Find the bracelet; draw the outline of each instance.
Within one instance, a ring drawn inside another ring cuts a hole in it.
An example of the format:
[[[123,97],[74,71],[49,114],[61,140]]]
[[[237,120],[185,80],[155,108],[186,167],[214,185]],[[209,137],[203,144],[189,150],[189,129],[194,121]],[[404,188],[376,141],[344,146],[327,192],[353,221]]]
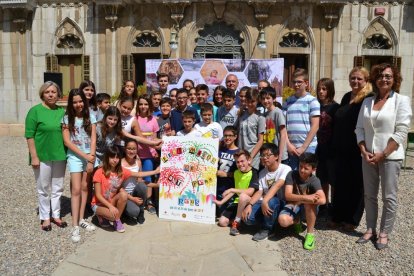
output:
[[[88,163],[94,164],[94,162],[88,161]]]
[[[385,158],[386,158],[390,155],[386,153],[385,150],[382,152]]]

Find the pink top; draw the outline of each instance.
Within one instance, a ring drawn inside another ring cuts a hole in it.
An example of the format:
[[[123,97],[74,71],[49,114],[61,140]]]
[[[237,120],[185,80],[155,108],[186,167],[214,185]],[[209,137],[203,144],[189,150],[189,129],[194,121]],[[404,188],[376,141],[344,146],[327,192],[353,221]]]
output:
[[[137,120],[142,133],[147,139],[153,140],[154,137],[156,137],[156,134],[159,130],[159,126],[155,116],[154,116],[149,120],[145,117],[137,116]],[[154,158],[156,155],[156,150],[150,146],[139,143],[138,146],[138,155],[141,159],[150,158]]]

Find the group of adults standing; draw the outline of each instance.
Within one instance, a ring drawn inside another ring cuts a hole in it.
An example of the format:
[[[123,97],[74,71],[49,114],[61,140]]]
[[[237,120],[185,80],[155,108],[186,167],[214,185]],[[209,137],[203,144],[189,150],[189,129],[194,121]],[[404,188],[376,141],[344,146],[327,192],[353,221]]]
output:
[[[353,68],[349,75],[349,83],[351,87],[351,91],[345,94],[334,112],[331,149],[332,173],[331,177],[332,191],[332,219],[328,225],[334,228],[341,227],[346,231],[354,231],[359,225],[365,208],[367,229],[363,236],[358,239],[357,243],[375,242],[376,248],[380,250],[388,247],[388,236],[392,230],[396,215],[397,203],[398,179],[404,155],[404,145],[410,126],[412,111],[409,97],[400,95],[399,91],[402,79],[399,71],[388,63],[372,66],[371,72],[362,67]],[[378,193],[381,184],[383,207],[379,232],[377,232],[378,206]]]

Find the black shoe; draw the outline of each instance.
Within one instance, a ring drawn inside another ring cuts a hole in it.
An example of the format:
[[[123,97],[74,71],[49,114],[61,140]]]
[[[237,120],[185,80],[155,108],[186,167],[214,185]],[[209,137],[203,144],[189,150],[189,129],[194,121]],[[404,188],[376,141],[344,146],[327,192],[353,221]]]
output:
[[[138,213],[137,222],[139,224],[143,224],[145,221],[144,212],[144,208],[141,208],[140,211],[139,215]]]
[[[370,241],[375,241],[376,235],[376,233],[367,233],[367,232],[357,240],[356,243],[360,244],[364,244]],[[367,239],[365,239],[364,236],[367,235],[372,235]]]
[[[388,247],[388,243],[389,239],[388,240],[388,235],[383,233],[380,233],[378,239],[376,243],[376,249],[378,250],[382,250]],[[382,243],[378,241],[382,240],[384,239],[387,241],[384,243]]]

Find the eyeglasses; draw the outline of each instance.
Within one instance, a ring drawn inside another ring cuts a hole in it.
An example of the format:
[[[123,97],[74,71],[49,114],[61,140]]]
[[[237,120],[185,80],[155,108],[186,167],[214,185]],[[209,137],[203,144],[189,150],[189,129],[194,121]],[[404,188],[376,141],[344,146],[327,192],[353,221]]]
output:
[[[296,84],[300,85],[304,83],[304,81],[293,81],[293,84],[297,85]]]
[[[274,155],[275,154],[268,154],[264,155],[260,155],[262,156],[259,158],[266,159],[267,159]]]
[[[393,77],[392,75],[388,74],[381,74],[377,76],[377,79],[381,80],[383,79],[387,80],[391,80]]]
[[[235,135],[224,135],[224,138],[230,138],[235,137]]]

